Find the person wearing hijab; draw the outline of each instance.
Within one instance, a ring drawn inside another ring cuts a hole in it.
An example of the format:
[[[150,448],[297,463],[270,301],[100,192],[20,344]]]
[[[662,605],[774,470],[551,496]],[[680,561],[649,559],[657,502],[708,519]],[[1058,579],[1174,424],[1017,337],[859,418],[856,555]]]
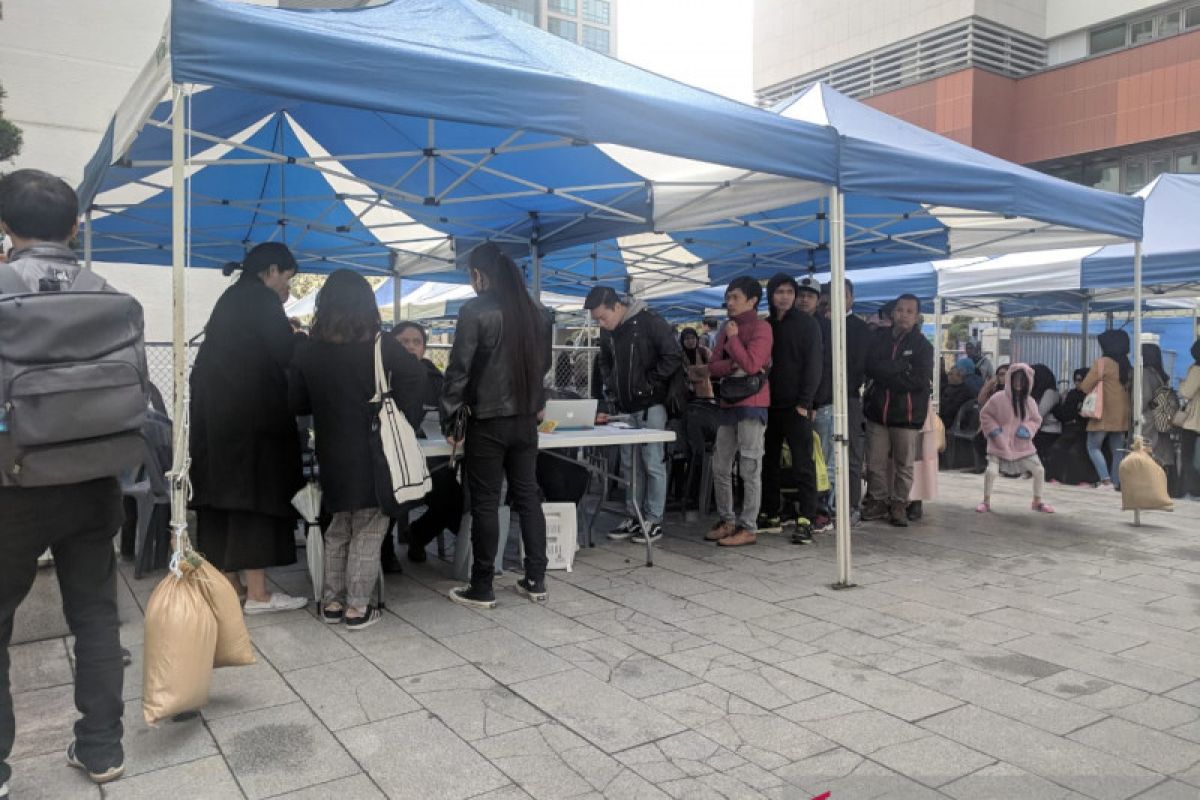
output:
[[[1057,381],[1051,369],[1046,364],[1036,364],[1032,366],[1033,377],[1030,395],[1038,407],[1038,413],[1042,420],[1040,427],[1033,439],[1039,458],[1044,462],[1049,458],[1050,449],[1062,432],[1062,424],[1052,413],[1061,401],[1061,397],[1057,389]]]
[[[1073,384],[1053,410],[1052,415],[1062,428],[1062,433],[1051,445],[1046,466],[1046,479],[1069,485],[1092,485],[1100,480],[1087,451],[1086,445],[1088,420],[1079,414],[1086,395],[1079,387],[1089,372],[1088,368],[1079,368],[1073,372]]]
[[[1200,495],[1200,338],[1192,344],[1190,352],[1194,362],[1189,368],[1179,390],[1180,401],[1185,404],[1186,416],[1182,425],[1183,443],[1181,454],[1183,464],[1183,491],[1188,494]]]
[[[1108,330],[1097,336],[1102,354],[1093,365],[1080,386],[1085,395],[1100,384],[1103,394],[1102,417],[1088,420],[1087,450],[1099,477],[1101,486],[1119,488],[1119,467],[1127,444],[1126,439],[1131,426],[1130,388],[1133,380],[1133,369],[1128,356],[1130,345],[1129,335],[1122,330]],[[1107,443],[1111,463],[1106,464],[1102,448]]]
[[[1154,422],[1154,411],[1151,404],[1157,391],[1164,386],[1170,386],[1170,377],[1165,371],[1161,349],[1156,343],[1142,343],[1142,382],[1143,389],[1141,415],[1142,422],[1141,433],[1147,447],[1161,466],[1174,465],[1174,446],[1169,433],[1162,433],[1156,429]]]

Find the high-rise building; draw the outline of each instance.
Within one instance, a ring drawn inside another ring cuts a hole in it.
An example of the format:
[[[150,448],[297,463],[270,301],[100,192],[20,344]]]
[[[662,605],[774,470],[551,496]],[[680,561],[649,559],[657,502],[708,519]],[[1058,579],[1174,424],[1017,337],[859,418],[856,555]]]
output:
[[[616,55],[616,0],[481,0],[486,3],[526,22],[595,51],[608,55]]]
[[[818,81],[903,119],[988,152],[1079,183],[1117,191],[1135,192],[1163,171],[1200,172],[1200,1],[1190,0],[1163,3],[1140,0],[895,0],[755,0],[754,41],[754,86],[760,105],[771,105]]]

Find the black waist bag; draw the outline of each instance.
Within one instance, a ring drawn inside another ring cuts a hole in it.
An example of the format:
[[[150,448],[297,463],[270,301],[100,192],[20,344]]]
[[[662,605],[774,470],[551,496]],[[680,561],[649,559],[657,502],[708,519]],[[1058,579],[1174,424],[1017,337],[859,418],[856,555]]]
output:
[[[755,375],[735,376],[727,377],[721,380],[719,391],[720,396],[723,401],[734,404],[753,396],[762,390],[766,377],[760,373]]]

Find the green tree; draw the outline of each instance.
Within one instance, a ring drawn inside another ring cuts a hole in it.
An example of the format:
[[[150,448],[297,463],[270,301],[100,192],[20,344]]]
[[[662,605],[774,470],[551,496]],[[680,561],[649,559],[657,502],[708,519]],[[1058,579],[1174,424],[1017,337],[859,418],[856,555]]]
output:
[[[3,101],[6,95],[1,85],[0,87],[0,162],[8,161],[14,158],[20,153],[23,142],[23,137],[21,129],[11,121],[5,119],[3,113]]]
[[[969,338],[971,317],[962,315],[956,315],[951,318],[949,325],[946,328],[944,347],[947,350],[954,350],[957,346],[958,342],[963,341]]]

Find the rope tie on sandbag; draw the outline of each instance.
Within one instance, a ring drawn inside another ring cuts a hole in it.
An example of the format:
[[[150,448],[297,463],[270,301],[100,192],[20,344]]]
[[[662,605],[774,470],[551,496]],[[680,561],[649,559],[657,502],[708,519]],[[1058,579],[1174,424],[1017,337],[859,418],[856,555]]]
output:
[[[170,528],[172,532],[173,550],[168,566],[171,573],[177,578],[182,578],[181,562],[194,553],[188,532],[187,517],[187,506],[192,497],[192,485],[190,479],[190,467],[191,461],[188,446],[190,434],[190,398],[185,396],[183,418],[176,428],[172,469],[167,475],[171,490],[171,517]]]

